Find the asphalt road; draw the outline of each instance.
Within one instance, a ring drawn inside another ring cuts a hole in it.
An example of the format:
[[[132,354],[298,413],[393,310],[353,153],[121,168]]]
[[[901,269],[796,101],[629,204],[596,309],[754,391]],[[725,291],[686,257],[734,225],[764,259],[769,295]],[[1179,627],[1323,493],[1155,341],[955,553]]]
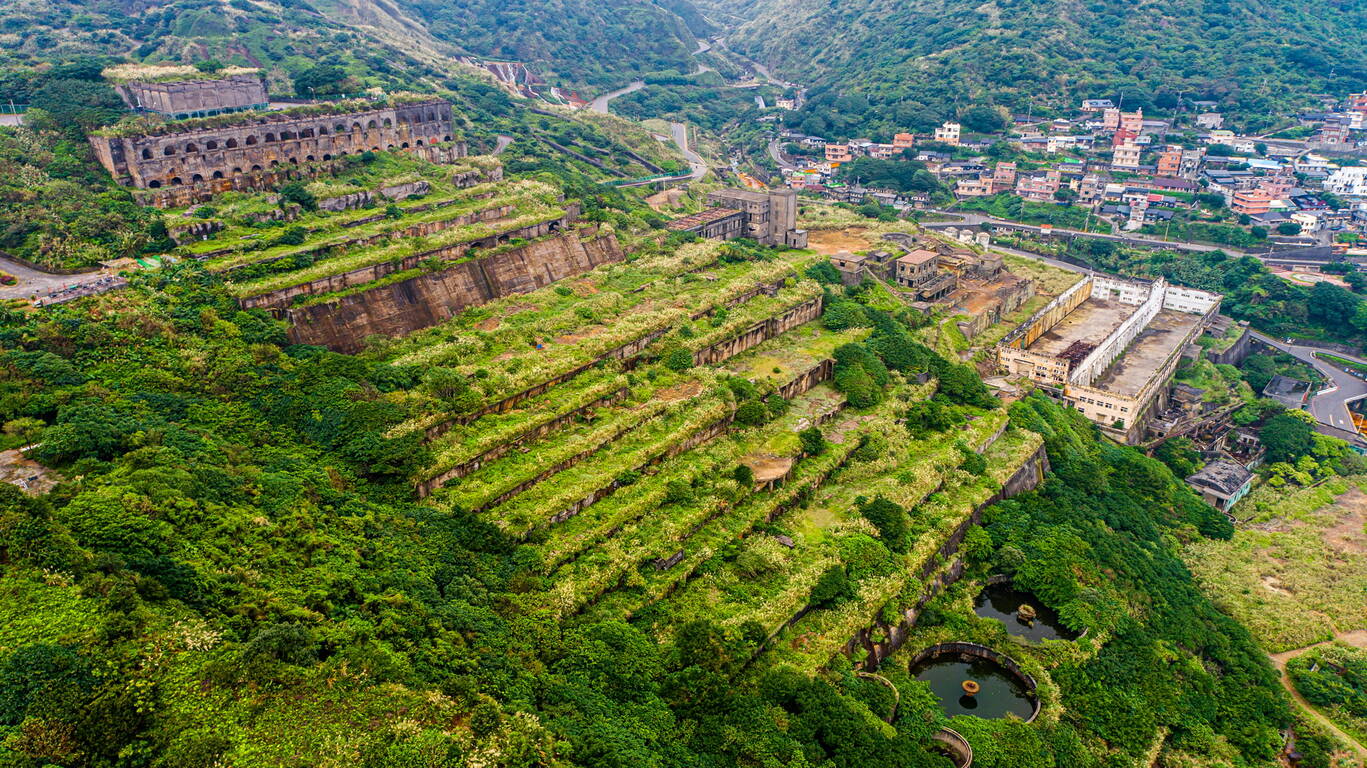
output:
[[[785,170],[796,170],[797,166],[792,163],[785,160],[782,154],[780,141],[777,139],[772,139],[768,145],[768,154],[780,169]]]
[[[1324,351],[1314,347],[1292,344],[1254,332],[1254,336],[1261,341],[1310,365],[1332,382],[1333,386],[1316,395],[1310,402],[1310,413],[1321,423],[1353,433],[1357,432],[1348,412],[1348,405],[1367,396],[1367,382],[1334,367],[1315,357],[1313,353]],[[1367,365],[1367,361],[1351,355],[1333,352],[1337,356]]]
[[[44,297],[57,290],[94,282],[108,275],[99,271],[70,275],[54,274],[35,270],[0,255],[0,270],[18,278],[18,284],[11,286],[0,285],[0,300],[18,298]]]
[[[593,111],[605,114],[610,113],[609,105],[612,100],[624,95],[640,90],[645,87],[644,81],[635,81],[624,87],[599,96],[591,102],[589,108]]]
[[[689,163],[694,181],[700,179],[708,172],[709,168],[701,156],[691,150],[688,143],[688,130],[685,124],[678,122],[671,122],[670,126],[673,139]]]

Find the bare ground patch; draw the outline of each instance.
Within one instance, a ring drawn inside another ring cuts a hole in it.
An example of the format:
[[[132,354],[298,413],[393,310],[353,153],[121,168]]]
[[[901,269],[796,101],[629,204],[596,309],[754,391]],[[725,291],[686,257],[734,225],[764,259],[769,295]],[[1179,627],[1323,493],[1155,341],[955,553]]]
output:
[[[855,227],[836,230],[814,230],[809,232],[808,247],[824,255],[832,255],[842,252],[851,252],[869,249],[874,244],[863,234],[868,231],[864,228]]]
[[[655,397],[660,400],[667,401],[675,401],[687,399],[697,396],[702,390],[703,386],[701,382],[696,380],[691,380],[669,387],[663,388],[657,391]]]
[[[791,469],[794,463],[793,458],[770,455],[763,455],[747,457],[741,461],[752,469],[755,482],[768,482],[785,476]]]

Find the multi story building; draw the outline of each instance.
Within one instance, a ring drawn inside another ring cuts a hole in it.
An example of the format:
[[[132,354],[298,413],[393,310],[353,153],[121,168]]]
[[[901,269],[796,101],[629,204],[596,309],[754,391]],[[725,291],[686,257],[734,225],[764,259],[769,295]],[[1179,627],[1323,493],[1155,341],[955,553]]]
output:
[[[1119,115],[1119,121],[1118,128],[1124,130],[1132,132],[1137,135],[1144,130],[1144,121],[1142,109],[1131,112],[1121,112]]]
[[[961,125],[954,122],[946,122],[934,131],[934,141],[955,146],[960,145]]]
[[[807,247],[807,231],[796,229],[797,197],[795,190],[787,189],[766,192],[738,189],[723,189],[709,193],[708,202],[710,206],[742,211],[746,217],[745,236],[755,240],[763,245],[803,248]]]
[[[827,143],[824,147],[825,158],[827,162],[839,163],[850,162],[853,158],[850,145],[846,144]]]
[[[1184,352],[1217,314],[1221,295],[1171,286],[1161,279],[1151,283],[1134,282],[1088,274],[1005,337],[997,347],[998,364],[1009,375],[1027,377],[1078,410],[1119,441],[1138,444],[1151,417],[1166,407],[1170,383]]]
[[[1266,214],[1270,211],[1273,198],[1266,190],[1260,187],[1235,191],[1231,196],[1230,207],[1235,213],[1253,216]]]
[[[1017,165],[1013,162],[999,161],[994,168],[991,180],[991,194],[998,194],[1012,190],[1015,185],[1017,173]]]
[[[1175,145],[1168,145],[1158,155],[1156,159],[1156,172],[1157,176],[1175,177],[1181,174],[1182,158],[1182,147]]]
[[[956,182],[954,189],[955,195],[962,198],[986,196],[993,194],[993,185],[991,177],[985,176],[973,176],[960,179]]]
[[[1135,169],[1139,167],[1140,163],[1141,147],[1132,143],[1126,143],[1113,148],[1113,158],[1112,163],[1113,167],[1123,169]]]
[[[1050,170],[1040,174],[1024,175],[1018,176],[1015,190],[1018,195],[1024,199],[1037,202],[1051,202],[1055,193],[1059,191],[1061,184],[1061,173],[1056,170]]]
[[[1196,125],[1199,129],[1210,130],[1215,130],[1223,128],[1223,117],[1220,113],[1208,112],[1199,114],[1196,119]]]
[[[1336,195],[1356,199],[1367,198],[1367,167],[1359,166],[1352,166],[1336,169],[1325,178],[1324,185],[1325,190]]]
[[[915,142],[915,138],[914,134],[908,133],[896,133],[893,139],[893,147],[899,149],[910,149],[914,147]]]

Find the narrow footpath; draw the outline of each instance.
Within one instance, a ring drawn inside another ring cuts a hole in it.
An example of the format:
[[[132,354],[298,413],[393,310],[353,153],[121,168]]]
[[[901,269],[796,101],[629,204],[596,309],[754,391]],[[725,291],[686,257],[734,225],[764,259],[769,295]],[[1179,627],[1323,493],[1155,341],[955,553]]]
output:
[[[1280,676],[1281,684],[1290,696],[1306,714],[1353,749],[1360,763],[1367,759],[1367,747],[1343,731],[1311,705],[1293,686],[1286,670],[1286,665],[1289,660],[1305,653],[1314,648],[1329,644],[1335,641],[1325,641],[1298,649],[1269,655]],[[1356,630],[1336,635],[1335,640],[1343,642],[1358,648],[1367,649],[1367,630]]]

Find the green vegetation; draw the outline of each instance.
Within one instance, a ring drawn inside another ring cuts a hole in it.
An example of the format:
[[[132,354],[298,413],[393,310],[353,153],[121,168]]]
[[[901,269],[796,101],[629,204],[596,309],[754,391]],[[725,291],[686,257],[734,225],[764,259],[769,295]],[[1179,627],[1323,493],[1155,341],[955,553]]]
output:
[[[1156,10],[1115,3],[1076,5],[1063,14],[1053,2],[1022,2],[988,11],[974,2],[909,2],[889,11],[869,2],[801,9],[781,0],[754,3],[721,1],[719,5],[749,20],[727,43],[776,67],[779,74],[812,87],[807,105],[789,121],[807,133],[838,139],[911,129],[925,132],[946,118],[957,118],[970,128],[988,131],[1000,124],[990,105],[1038,115],[1075,110],[1083,98],[1109,98],[1150,114],[1173,111],[1179,100],[1214,100],[1247,131],[1275,126],[1282,112],[1313,104],[1312,93],[1350,93],[1367,73],[1367,61],[1353,33],[1367,23],[1362,9],[1307,5],[1296,1],[1204,3],[1182,0]],[[868,24],[849,24],[851,18],[870,19]],[[1283,42],[1278,47],[1263,44],[1273,37]]]
[[[1009,192],[997,195],[968,199],[959,203],[959,209],[981,211],[995,217],[1039,225],[1049,224],[1058,227],[1085,231],[1110,233],[1110,224],[1090,214],[1090,208],[1046,203],[1029,202]]]
[[[1367,609],[1360,597],[1367,585],[1367,561],[1362,546],[1367,498],[1362,491],[1363,477],[1332,478],[1317,486],[1296,488],[1258,487],[1237,509],[1243,521],[1230,541],[1193,541],[1184,548],[1184,559],[1215,604],[1239,621],[1270,652],[1290,650],[1333,638],[1335,633],[1367,628]]]
[[[1360,742],[1367,741],[1367,650],[1341,644],[1334,644],[1315,648],[1287,662],[1287,671],[1297,691],[1342,729]]]

